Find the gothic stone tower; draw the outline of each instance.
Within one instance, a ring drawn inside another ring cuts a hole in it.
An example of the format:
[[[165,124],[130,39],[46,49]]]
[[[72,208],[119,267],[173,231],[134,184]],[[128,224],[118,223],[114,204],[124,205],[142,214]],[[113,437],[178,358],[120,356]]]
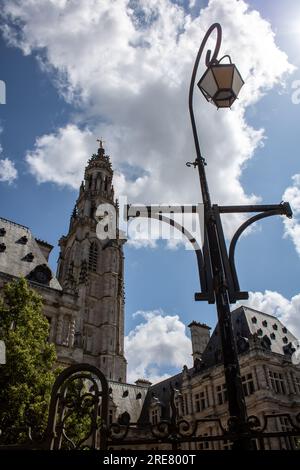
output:
[[[117,205],[114,201],[114,192],[112,184],[113,171],[109,157],[105,155],[101,140],[97,154],[92,155],[85,169],[84,181],[81,185],[77,201],[71,217],[68,235],[62,237],[59,243],[61,249],[58,266],[58,278],[64,290],[78,295],[79,312],[76,322],[75,345],[77,349],[74,354],[76,362],[82,361],[95,365],[101,369],[108,379],[126,382],[126,361],[124,355],[124,300],[123,281],[124,273],[123,246],[124,240],[99,240],[96,235],[96,226],[95,211],[100,203],[113,204],[117,211]]]

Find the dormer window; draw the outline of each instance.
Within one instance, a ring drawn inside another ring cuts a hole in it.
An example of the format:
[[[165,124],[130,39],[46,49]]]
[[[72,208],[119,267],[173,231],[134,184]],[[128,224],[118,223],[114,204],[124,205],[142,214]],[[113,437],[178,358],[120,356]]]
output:
[[[27,236],[22,236],[17,242],[17,243],[25,245],[26,243],[27,245],[28,240]]]
[[[152,398],[150,406],[149,415],[150,422],[154,425],[158,424],[160,422],[162,414],[162,404],[159,399],[155,396],[152,395]]]
[[[263,326],[266,327],[268,326],[266,325],[268,325],[266,320],[265,319],[262,323]]]
[[[254,315],[254,318],[253,316],[251,320],[253,324],[256,324],[257,323],[257,319]]]
[[[266,335],[262,338],[261,343],[262,347],[267,350],[271,350],[271,342],[270,338]]]
[[[32,262],[34,258],[33,252],[32,254],[31,252],[26,255],[24,255],[26,256],[22,259],[29,262]]]
[[[1,228],[0,229],[0,236],[5,236],[6,232],[5,228],[3,227]]]
[[[5,251],[6,249],[6,245],[4,243],[0,243],[0,253]]]
[[[158,407],[157,407],[151,410],[151,423],[154,425],[158,424],[158,423],[160,420],[160,411]]]

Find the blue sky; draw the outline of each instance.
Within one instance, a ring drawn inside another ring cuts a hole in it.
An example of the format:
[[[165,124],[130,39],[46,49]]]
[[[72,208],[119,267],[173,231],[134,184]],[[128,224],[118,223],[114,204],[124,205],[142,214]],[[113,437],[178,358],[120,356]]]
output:
[[[195,104],[199,135],[207,162],[213,201],[222,204],[244,204],[249,202],[280,203],[285,193],[291,196],[296,217],[292,225],[284,225],[281,216],[260,223],[258,228],[240,241],[236,256],[241,288],[252,292],[249,305],[280,316],[294,332],[299,334],[300,293],[300,230],[297,221],[299,208],[300,180],[292,177],[299,174],[299,125],[300,105],[295,102],[296,81],[300,79],[300,4],[295,0],[283,2],[265,1],[247,1],[173,2],[158,0],[122,2],[78,1],[44,1],[42,12],[39,0],[24,4],[16,0],[3,2],[0,50],[1,63],[0,77],[6,84],[6,104],[0,105],[1,147],[0,161],[9,160],[10,167],[0,167],[0,215],[29,227],[36,236],[54,245],[50,266],[55,270],[58,253],[57,240],[66,232],[85,163],[96,148],[98,137],[102,135],[116,171],[115,185],[118,194],[125,194],[130,202],[157,203],[186,203],[201,202],[196,172],[184,166],[194,155],[187,105],[187,96],[191,71],[200,41],[210,23],[220,21],[223,27],[223,51],[230,54],[246,80],[238,105],[227,111],[214,109],[195,92]],[[133,350],[139,343],[141,330],[154,332],[156,323],[164,326],[164,338],[170,350],[169,362],[155,359],[158,345],[151,345],[139,359],[142,366],[133,363],[131,377],[138,373],[154,378],[177,370],[190,353],[184,326],[194,319],[214,326],[216,321],[215,307],[194,301],[194,295],[199,289],[195,255],[181,246],[171,250],[162,240],[153,246],[125,245],[126,323],[128,359],[134,362]],[[224,225],[229,236],[235,221],[230,220]],[[167,331],[174,333],[171,341]]]

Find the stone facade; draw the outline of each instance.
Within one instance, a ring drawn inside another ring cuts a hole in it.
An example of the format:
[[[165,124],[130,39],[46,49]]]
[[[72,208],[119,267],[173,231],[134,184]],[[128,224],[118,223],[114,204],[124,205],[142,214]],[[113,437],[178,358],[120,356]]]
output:
[[[57,277],[52,273],[48,263],[48,258],[52,246],[45,242],[34,238],[29,229],[17,223],[0,218],[0,287],[10,280],[21,276],[25,277],[44,299],[44,312],[50,323],[50,339],[56,346],[59,364],[66,365],[82,362],[98,366],[109,380],[126,382],[126,360],[124,356],[124,273],[123,240],[99,240],[96,233],[96,221],[95,212],[98,205],[107,203],[117,207],[114,201],[114,192],[112,184],[113,172],[110,161],[100,142],[97,154],[92,155],[85,170],[84,181],[81,185],[75,207],[71,217],[68,234],[60,239],[60,252]]]
[[[239,355],[241,374],[248,416],[255,415],[263,422],[264,416],[275,414],[290,414],[296,420],[296,416],[300,411],[300,365],[293,364],[291,357],[296,348],[297,341],[295,337],[276,317],[245,307],[241,307],[232,312],[234,331]],[[176,399],[177,418],[193,422],[199,419],[220,419],[225,426],[228,418],[228,406],[224,372],[220,350],[220,342],[217,325],[204,350],[199,351],[199,338],[193,342],[194,367],[189,369],[185,366],[181,373],[149,388],[139,422],[155,424],[161,420],[170,418],[171,413],[170,400],[170,385],[179,392]],[[264,440],[265,449],[283,449],[300,448],[299,438],[286,437]],[[231,448],[231,442],[212,442],[184,443],[181,449],[216,450]],[[221,433],[216,421],[199,424],[197,435],[206,436],[214,436]],[[287,417],[269,419],[268,431],[285,431],[291,429]],[[199,328],[202,335],[206,326],[193,321],[189,328]],[[260,449],[260,442],[255,442],[256,447]],[[165,444],[158,448],[169,448]]]
[[[66,366],[75,363],[89,363],[99,368],[109,381],[109,421],[138,422],[135,437],[143,438],[143,429],[171,417],[170,386],[177,390],[176,406],[178,419],[185,418],[189,423],[199,419],[219,419],[225,424],[227,417],[227,401],[218,324],[210,337],[210,326],[193,321],[190,325],[194,366],[189,370],[185,365],[182,372],[162,382],[152,385],[147,380],[138,380],[134,385],[126,383],[126,360],[124,356],[124,273],[123,240],[119,239],[117,229],[115,239],[100,240],[96,233],[97,218],[95,212],[99,204],[110,204],[118,211],[112,184],[113,172],[110,161],[100,142],[98,152],[90,157],[71,218],[68,233],[59,240],[60,253],[56,278],[48,264],[48,256],[53,246],[35,238],[27,227],[0,217],[0,290],[6,282],[23,275],[44,298],[44,312],[50,323],[49,340],[55,344],[60,365]],[[241,372],[248,413],[262,419],[266,414],[279,413],[289,413],[294,416],[300,411],[300,366],[293,364],[291,360],[296,339],[277,318],[246,307],[240,307],[232,312],[234,333],[240,360]],[[214,443],[207,441],[182,445],[187,449],[211,449],[230,448],[231,442]],[[292,437],[265,442],[266,448],[290,448],[296,445]],[[212,436],[219,433],[214,424],[206,422],[198,432],[203,436]],[[271,423],[275,430],[286,430],[290,425],[284,416]],[[131,444],[130,448],[140,448]]]
[[[109,158],[100,144],[97,155],[93,155],[89,161],[85,171],[85,179],[80,188],[78,199],[71,217],[69,231],[67,235],[61,238],[59,242],[61,250],[58,265],[58,279],[64,291],[69,292],[77,296],[78,310],[76,325],[76,346],[80,347],[82,353],[81,362],[87,362],[98,367],[105,375],[109,379],[121,382],[126,382],[126,361],[124,357],[124,259],[122,246],[125,240],[99,240],[96,233],[96,226],[97,222],[95,214],[97,207],[101,204],[112,204],[117,209],[114,199],[114,193],[112,183],[113,172]]]

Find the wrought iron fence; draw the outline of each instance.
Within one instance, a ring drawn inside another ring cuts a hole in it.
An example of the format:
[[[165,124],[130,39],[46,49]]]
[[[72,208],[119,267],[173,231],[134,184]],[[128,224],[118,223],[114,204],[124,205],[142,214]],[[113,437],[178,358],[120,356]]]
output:
[[[108,415],[109,389],[107,381],[101,371],[93,366],[85,364],[79,364],[68,367],[58,376],[52,390],[47,426],[42,439],[35,439],[28,429],[28,440],[20,445],[0,445],[0,450],[9,449],[55,450],[62,449],[74,450],[83,449],[115,450],[126,449],[136,450],[140,449],[155,450],[204,450],[231,449],[234,443],[247,439],[251,440],[255,450],[277,449],[300,450],[300,413],[293,416],[287,413],[266,414],[261,418],[252,415],[248,417],[246,430],[242,433],[233,432],[235,418],[231,417],[225,424],[220,418],[207,418],[191,420],[183,419],[178,419],[174,400],[175,390],[171,390],[170,406],[171,410],[171,416],[169,420],[163,420],[155,424],[147,423],[131,423],[129,414],[125,415],[118,422],[108,425]],[[210,433],[206,432],[208,428],[213,429]],[[1,438],[6,436],[4,431]]]

